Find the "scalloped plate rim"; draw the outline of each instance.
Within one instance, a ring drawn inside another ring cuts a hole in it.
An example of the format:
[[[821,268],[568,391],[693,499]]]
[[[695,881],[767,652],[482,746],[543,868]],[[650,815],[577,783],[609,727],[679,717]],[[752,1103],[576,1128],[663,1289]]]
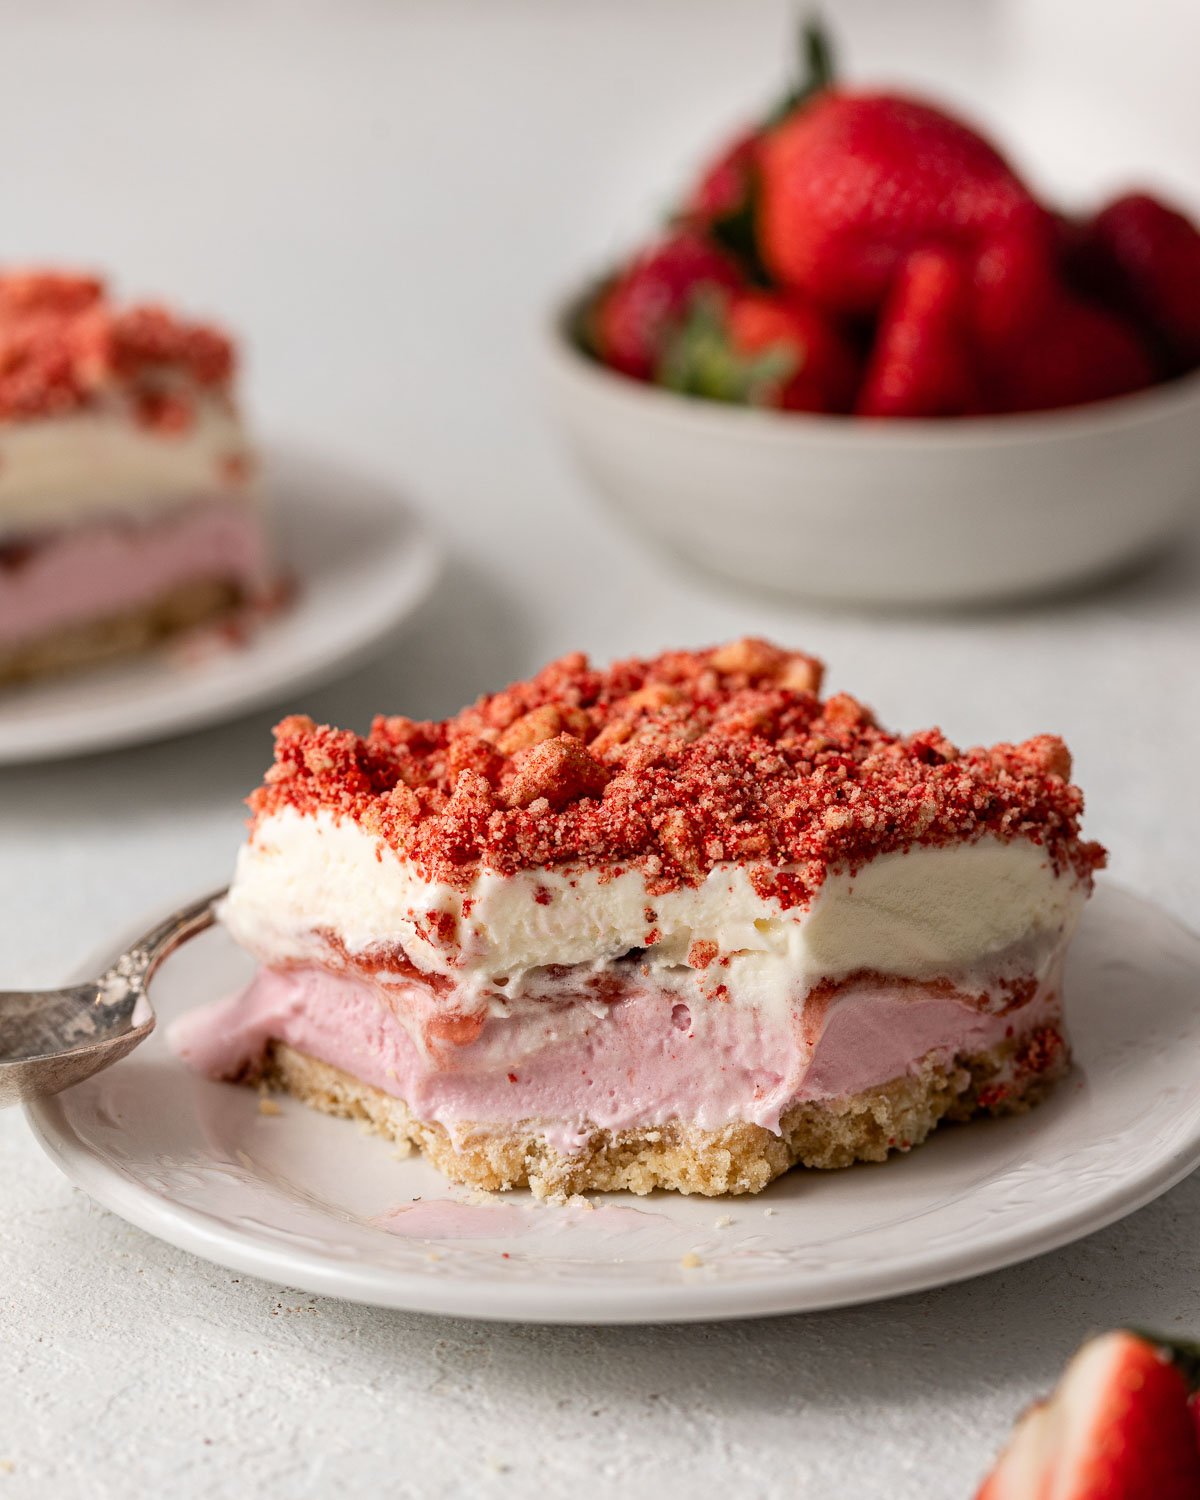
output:
[[[911,1256],[904,1263],[823,1275],[808,1287],[801,1272],[725,1283],[682,1277],[678,1283],[554,1282],[504,1282],[502,1275],[453,1280],[379,1265],[356,1265],[232,1228],[214,1214],[176,1201],[131,1179],[79,1138],[64,1113],[64,1095],[26,1105],[26,1116],[40,1145],[67,1177],[101,1205],[161,1240],[229,1269],[315,1293],[384,1307],[501,1322],[598,1324],[712,1321],[852,1306],[950,1285],[1048,1253],[1120,1220],[1162,1195],[1200,1165],[1200,1100],[1193,1106],[1188,1127],[1173,1148],[1132,1163],[1087,1204],[1056,1214],[1051,1224],[1018,1225],[964,1253],[960,1247]],[[1193,945],[1191,977],[1200,985],[1200,936],[1156,904],[1107,881],[1102,883],[1103,900],[1169,923],[1181,940]],[[745,1207],[756,1199],[705,1199],[706,1204]],[[669,1214],[670,1194],[653,1201]],[[349,1131],[347,1122],[328,1122]],[[1080,1009],[1078,997],[1067,1011]]]

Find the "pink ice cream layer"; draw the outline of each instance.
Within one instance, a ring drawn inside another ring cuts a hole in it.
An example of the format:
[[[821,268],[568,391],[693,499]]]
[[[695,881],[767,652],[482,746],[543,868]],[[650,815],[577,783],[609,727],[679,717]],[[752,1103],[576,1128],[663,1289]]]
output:
[[[0,551],[0,645],[20,644],[76,624],[108,618],[147,606],[185,584],[209,580],[234,582],[251,598],[263,590],[269,582],[265,535],[258,512],[244,501],[216,497],[195,499],[147,520],[114,517],[54,531],[6,561]]]
[[[313,967],[261,970],[246,991],[183,1016],[171,1029],[170,1044],[194,1069],[214,1078],[234,1079],[254,1072],[274,1039],[405,1101],[415,1117],[445,1125],[538,1123],[559,1150],[583,1143],[589,1127],[620,1130],[681,1120],[709,1130],[742,1120],[779,1132],[781,1115],[792,1103],[855,1094],[903,1076],[931,1054],[977,1053],[1060,1017],[1057,981],[1045,983],[1017,1008],[992,1013],[938,990],[865,976],[838,989],[830,999],[777,1016],[704,997],[684,1004],[678,993],[643,985],[604,1005],[569,998],[527,1006],[516,1014],[438,1023],[428,995],[415,986],[384,989],[366,979]]]

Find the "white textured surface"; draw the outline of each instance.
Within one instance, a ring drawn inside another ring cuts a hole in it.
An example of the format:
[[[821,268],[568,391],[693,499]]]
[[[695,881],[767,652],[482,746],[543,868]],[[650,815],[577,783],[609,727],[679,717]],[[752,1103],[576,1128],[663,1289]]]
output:
[[[667,573],[594,510],[542,423],[532,380],[533,322],[551,290],[639,226],[716,117],[760,97],[791,7],[703,3],[469,4],[26,7],[2,5],[5,257],[74,256],[123,268],[125,288],[170,291],[247,329],[253,343],[251,391],[263,419],[407,479],[452,535],[459,559],[445,591],[382,662],[295,706],[362,726],[376,708],[432,714],[576,644],[603,654],[767,629],[828,657],[833,684],[857,691],[890,719],[939,720],[962,741],[1060,729],[1071,742],[1117,877],[1197,922],[1196,795],[1177,778],[1200,742],[1200,554],[1194,537],[1158,566],[1109,589],[1023,613],[873,621],[792,611]],[[1083,1335],[1119,1320],[1199,1334],[1200,1179],[1077,1247],[961,1287],[856,1311],[708,1329],[597,1331],[478,1328],[315,1301],[195,1263],[93,1208],[41,1159],[20,1119],[0,1118],[0,1494],[47,1500],[162,1495],[688,1495],[734,1483],[755,1496],[844,1493],[935,1500],[966,1496],[1019,1406],[1048,1384]],[[237,799],[262,771],[268,713],[237,725],[141,751],[0,775],[0,886],[6,983],[51,983],[134,914],[223,880],[241,831]],[[1071,112],[1061,101],[1099,86],[1108,133],[1077,128],[1039,144],[1044,180],[1119,181],[1142,161],[1193,191],[1179,164],[1200,159],[1200,120],[1187,104],[1196,22],[1164,2],[1091,38],[1077,0],[1052,6],[947,3],[936,65],[928,62],[931,4],[876,24],[860,0],[842,5],[861,70],[951,80],[952,97],[1021,98],[1022,145]],[[1119,58],[1126,122],[1096,72]],[[1028,54],[1041,29],[1055,45]]]

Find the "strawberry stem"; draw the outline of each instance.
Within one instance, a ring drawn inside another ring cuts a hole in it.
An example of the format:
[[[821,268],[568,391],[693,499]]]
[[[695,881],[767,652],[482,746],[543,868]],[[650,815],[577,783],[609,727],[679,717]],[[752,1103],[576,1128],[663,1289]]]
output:
[[[1126,1331],[1165,1354],[1184,1377],[1191,1392],[1200,1391],[1200,1343],[1172,1339],[1150,1331],[1131,1328]]]
[[[797,371],[799,361],[795,352],[782,344],[752,354],[740,353],[731,345],[724,319],[724,298],[703,292],[695,298],[688,315],[667,344],[657,375],[657,382],[681,394],[736,404],[767,405],[773,392]]]
[[[835,80],[834,55],[829,35],[818,17],[814,16],[804,23],[801,32],[801,53],[805,67],[804,97],[819,92],[832,86]]]
[[[829,35],[820,20],[814,14],[801,25],[799,37],[799,65],[795,81],[764,122],[765,129],[779,123],[799,107],[823,91],[832,87],[836,80],[835,58]]]
[[[764,266],[758,249],[756,219],[757,183],[753,181],[749,185],[745,200],[737,209],[714,220],[710,228],[713,240],[732,255],[742,267],[748,280],[758,286],[770,286],[771,279]]]

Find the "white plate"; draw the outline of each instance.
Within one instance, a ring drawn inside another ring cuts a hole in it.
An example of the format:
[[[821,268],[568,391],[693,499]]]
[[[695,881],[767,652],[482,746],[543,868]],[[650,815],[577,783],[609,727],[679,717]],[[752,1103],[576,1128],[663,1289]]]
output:
[[[28,1109],[33,1128],[53,1160],[93,1198],[153,1235],[233,1269],[313,1292],[426,1312],[504,1320],[613,1323],[710,1319],[814,1309],[878,1299],[976,1275],[1065,1244],[1138,1208],[1178,1181],[1200,1161],[1200,1091],[1195,1084],[1200,1035],[1200,941],[1156,908],[1118,889],[1102,886],[1090,906],[1070,963],[1068,1005],[1080,1065],[1045,1104],[1025,1117],[947,1128],[906,1157],[836,1173],[793,1172],[753,1199],[597,1196],[595,1209],[535,1204],[525,1192],[488,1200],[453,1189],[417,1156],[398,1161],[391,1144],[284,1099],[279,1114],[262,1115],[255,1092],[196,1078],[170,1054],[160,1029],[129,1058],[72,1091]],[[156,982],[154,1000],[161,1023],[241,982],[248,964],[221,932],[211,932],[181,951]],[[395,1233],[378,1226],[391,1213]]]
[[[289,607],[262,623],[245,646],[201,652],[192,661],[178,644],[126,662],[5,691],[0,697],[0,764],[62,757],[150,740],[222,720],[310,685],[364,656],[416,609],[428,592],[439,568],[439,551],[427,527],[390,487],[337,464],[287,450],[267,453],[266,475],[282,564],[296,581],[297,593]]]

